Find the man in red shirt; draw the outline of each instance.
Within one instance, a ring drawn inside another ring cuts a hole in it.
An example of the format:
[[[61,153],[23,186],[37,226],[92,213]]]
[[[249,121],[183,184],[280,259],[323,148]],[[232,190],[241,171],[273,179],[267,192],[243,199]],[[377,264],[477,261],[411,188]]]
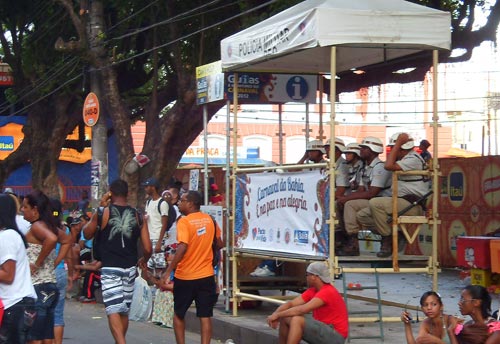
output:
[[[313,262],[307,268],[306,278],[309,288],[299,296],[292,300],[278,307],[274,313],[270,315],[267,319],[269,326],[276,329],[279,324],[279,344],[286,343],[288,344],[299,343],[303,340],[309,343],[321,344],[325,343],[334,344],[343,344],[348,335],[348,315],[345,303],[341,295],[331,283],[331,279],[327,265],[322,262]]]

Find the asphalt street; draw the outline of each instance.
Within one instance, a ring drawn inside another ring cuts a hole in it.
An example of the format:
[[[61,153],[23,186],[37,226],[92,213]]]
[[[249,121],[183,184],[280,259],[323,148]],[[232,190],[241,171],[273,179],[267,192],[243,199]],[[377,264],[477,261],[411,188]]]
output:
[[[107,319],[105,313],[103,304],[83,304],[75,300],[66,300],[65,313],[65,320],[66,324],[65,329],[63,343],[72,344],[115,344],[108,327]],[[127,343],[136,344],[148,344],[175,343],[175,339],[173,329],[166,328],[162,328],[151,323],[135,322],[131,321],[127,335]],[[194,333],[186,332],[186,344],[195,344],[200,342],[200,335]],[[221,343],[218,341],[212,341],[212,343]]]

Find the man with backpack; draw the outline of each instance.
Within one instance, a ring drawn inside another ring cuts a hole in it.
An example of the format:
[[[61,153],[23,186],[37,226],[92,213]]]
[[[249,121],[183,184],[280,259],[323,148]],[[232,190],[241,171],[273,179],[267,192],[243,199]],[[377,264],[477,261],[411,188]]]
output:
[[[159,183],[157,179],[153,178],[148,178],[143,184],[146,193],[149,198],[146,202],[145,211],[145,217],[146,219],[153,251],[152,255],[148,263],[148,268],[152,270],[156,277],[158,269],[160,274],[166,268],[166,264],[164,242],[165,235],[168,229],[169,211],[170,205],[161,196],[159,193]]]
[[[132,299],[136,274],[136,265],[139,264],[144,270],[147,261],[151,255],[151,244],[147,227],[138,211],[134,208],[128,205],[128,185],[124,180],[118,179],[111,183],[109,192],[105,193],[101,199],[101,208],[93,215],[90,221],[83,229],[85,238],[95,237],[94,250],[97,254],[96,259],[102,262],[101,279],[103,298],[110,329],[116,344],[124,344],[129,320],[128,315]],[[139,239],[142,244],[143,257],[138,260],[138,243]]]

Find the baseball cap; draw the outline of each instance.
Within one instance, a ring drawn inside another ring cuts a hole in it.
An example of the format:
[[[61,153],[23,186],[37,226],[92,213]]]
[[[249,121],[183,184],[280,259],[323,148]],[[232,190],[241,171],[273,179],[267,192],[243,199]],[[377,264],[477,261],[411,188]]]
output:
[[[159,183],[157,179],[152,177],[150,178],[149,178],[141,185],[146,186],[153,186],[158,189],[159,187]]]
[[[8,187],[4,189],[4,193],[9,194],[14,194],[13,189],[9,187]]]
[[[219,189],[217,184],[213,183],[212,185],[211,183],[211,189],[215,191],[219,191],[217,190]]]
[[[76,218],[72,218],[71,222],[69,222],[70,227],[71,225],[75,225],[81,223],[81,219],[78,217],[74,217]]]
[[[431,145],[429,141],[425,139],[424,139],[420,141],[420,145],[425,147],[427,148],[431,146]]]
[[[322,262],[314,262],[310,264],[309,265],[306,271],[311,274],[318,276],[324,283],[331,283],[330,273],[326,264]]]

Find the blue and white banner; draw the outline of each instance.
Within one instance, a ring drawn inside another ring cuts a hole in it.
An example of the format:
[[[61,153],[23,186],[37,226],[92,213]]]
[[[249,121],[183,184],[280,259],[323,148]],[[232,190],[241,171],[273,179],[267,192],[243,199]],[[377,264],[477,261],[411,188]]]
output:
[[[265,250],[296,254],[326,257],[328,252],[328,232],[325,223],[324,193],[327,182],[319,170],[312,171],[281,173],[264,173],[241,175],[237,177],[235,220],[235,247],[239,248]],[[322,233],[325,229],[327,233]]]

